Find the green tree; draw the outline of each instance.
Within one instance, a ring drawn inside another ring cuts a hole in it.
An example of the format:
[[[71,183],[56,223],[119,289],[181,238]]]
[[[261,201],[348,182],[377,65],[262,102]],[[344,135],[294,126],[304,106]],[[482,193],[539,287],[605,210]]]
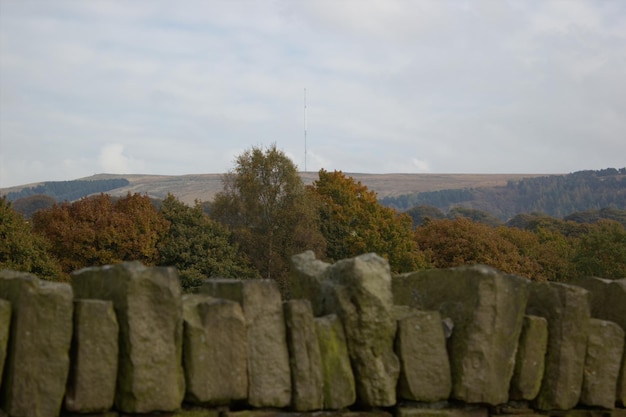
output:
[[[410,272],[425,266],[425,259],[418,249],[412,236],[412,218],[406,214],[399,214],[394,210],[379,204],[375,193],[362,184],[338,171],[331,173],[322,169],[319,173],[319,179],[313,183],[312,188],[319,197],[321,203],[319,207],[321,220],[321,230],[327,242],[327,257],[335,261],[368,252],[374,252],[387,259],[393,272]]]
[[[118,199],[114,202],[109,195],[101,194],[96,196],[54,206],[49,209],[36,212],[33,217],[34,230],[51,242],[51,252],[60,262],[64,272],[69,273],[82,267],[111,264],[129,260],[138,260],[148,265],[154,265],[158,260],[157,242],[168,229],[168,222],[159,215],[148,197],[137,194]]]
[[[450,210],[447,215],[447,218],[452,219],[463,217],[468,218],[474,222],[482,223],[491,226],[498,226],[503,223],[496,217],[492,215],[488,212],[476,209],[469,208],[458,206],[460,207],[455,207]]]
[[[12,209],[10,202],[3,195],[0,199],[0,269],[9,269],[32,273],[43,279],[57,281],[69,279],[63,272],[57,260],[48,253],[49,243],[42,237],[33,233],[30,225],[21,214]]]
[[[576,270],[579,275],[587,275],[600,277],[610,279],[617,279],[626,278],[626,230],[622,224],[616,221],[610,220],[600,220],[592,226],[586,234],[580,236],[576,246],[573,261]]]
[[[315,201],[305,187],[293,162],[274,145],[266,149],[253,147],[237,157],[235,168],[224,176],[224,190],[217,194],[211,207],[211,217],[230,228],[234,240],[247,255],[254,267],[260,272],[262,277],[276,280],[284,296],[288,297],[289,291],[290,256],[311,249],[320,257],[325,251],[325,242],[319,230],[319,223],[315,206]]]
[[[192,291],[200,285],[203,279],[214,277],[231,278],[252,278],[259,277],[259,273],[250,266],[246,259],[245,255],[239,252],[237,245],[230,242],[231,235],[229,231],[219,223],[210,219],[203,211],[201,204],[197,201],[194,207],[188,206],[169,193],[160,206],[160,213],[170,224],[168,232],[157,245],[160,256],[159,265],[174,266],[178,269],[183,289],[188,292]]]
[[[437,220],[442,219],[446,217],[444,213],[438,208],[433,206],[423,205],[419,205],[408,209],[405,213],[411,217],[413,221],[413,226],[417,227],[421,225],[430,220]]]

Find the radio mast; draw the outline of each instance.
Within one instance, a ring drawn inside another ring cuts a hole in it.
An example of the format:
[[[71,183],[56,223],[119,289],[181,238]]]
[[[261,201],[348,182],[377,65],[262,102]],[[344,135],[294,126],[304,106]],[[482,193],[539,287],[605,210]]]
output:
[[[304,90],[304,172],[306,172],[306,87]]]

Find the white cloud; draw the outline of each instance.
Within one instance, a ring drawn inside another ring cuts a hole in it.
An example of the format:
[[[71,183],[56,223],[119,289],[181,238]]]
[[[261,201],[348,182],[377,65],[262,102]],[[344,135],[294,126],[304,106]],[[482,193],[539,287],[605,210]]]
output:
[[[135,159],[124,154],[124,145],[117,143],[113,143],[104,146],[101,150],[98,159],[98,161],[103,172],[110,173],[126,174],[135,173],[139,173],[143,164]]]

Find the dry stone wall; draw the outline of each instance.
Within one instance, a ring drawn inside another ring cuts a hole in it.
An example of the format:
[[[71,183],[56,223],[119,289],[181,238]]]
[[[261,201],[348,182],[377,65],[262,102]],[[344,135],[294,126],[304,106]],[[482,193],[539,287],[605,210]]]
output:
[[[0,272],[0,416],[23,417],[88,416],[283,417],[303,415],[314,417],[456,417],[519,416],[626,417],[626,356],[624,347],[626,322],[626,279],[611,281],[591,277],[573,280],[569,284],[537,283],[484,266],[419,271],[392,277],[386,260],[372,253],[330,264],[316,259],[310,251],[293,257],[292,300],[282,300],[274,280],[207,279],[197,294],[182,295],[175,268],[146,267],[137,262],[83,269],[72,274],[72,284],[44,282],[29,274],[5,270]]]

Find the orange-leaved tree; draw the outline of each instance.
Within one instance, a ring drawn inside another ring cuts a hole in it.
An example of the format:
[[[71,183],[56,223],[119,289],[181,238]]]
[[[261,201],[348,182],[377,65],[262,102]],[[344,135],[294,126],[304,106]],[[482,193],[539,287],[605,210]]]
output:
[[[352,177],[348,177],[340,171],[329,172],[322,169],[319,173],[319,179],[313,183],[312,188],[319,197],[321,203],[319,207],[322,232],[327,242],[327,256],[332,260],[338,260],[355,256],[368,252],[374,252],[387,259],[393,272],[409,272],[425,266],[425,259],[418,249],[412,235],[412,220],[408,215],[397,213],[394,209],[382,206],[377,199],[376,193],[370,190],[360,182],[356,182]]]
[[[507,273],[512,273],[543,281],[544,277],[540,275],[541,266],[533,257],[525,255],[516,244],[506,238],[499,229],[482,223],[474,223],[470,219],[461,217],[453,220],[447,219],[429,221],[415,230],[415,238],[419,248],[425,252],[433,266],[437,268],[445,268],[471,264],[483,264],[491,266]],[[524,242],[526,251],[533,252],[532,246],[537,243],[531,233],[521,236],[512,231],[511,235],[518,242]]]
[[[33,217],[34,230],[45,237],[51,244],[51,251],[59,260],[64,271],[68,273],[83,267],[118,263],[129,260],[137,260],[152,266],[158,259],[158,251],[156,245],[160,237],[167,232],[169,224],[156,210],[147,195],[130,194],[114,201],[109,195],[103,194],[57,205],[45,210],[37,211]]]

